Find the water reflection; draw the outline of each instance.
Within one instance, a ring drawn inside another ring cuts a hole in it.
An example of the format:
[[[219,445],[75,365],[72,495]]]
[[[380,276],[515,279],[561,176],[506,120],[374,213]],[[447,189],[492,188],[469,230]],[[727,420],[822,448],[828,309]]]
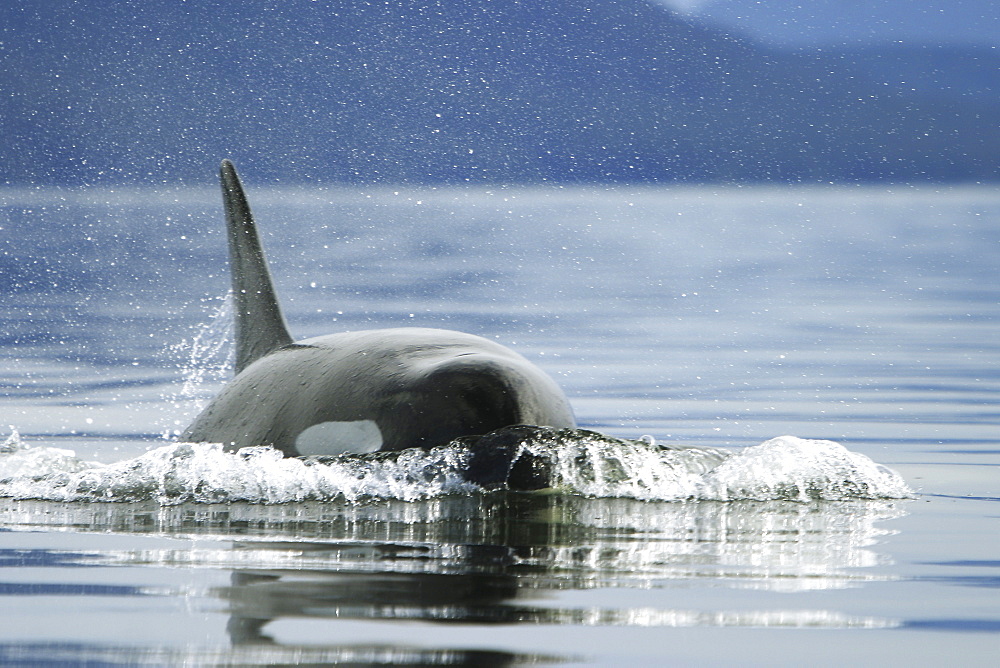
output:
[[[307,666],[347,665],[352,666],[466,666],[479,668],[564,662],[565,658],[542,654],[530,654],[496,651],[405,648],[382,646],[339,646],[334,648],[301,646],[292,649],[257,645],[236,647],[232,649],[155,647],[138,649],[134,647],[102,646],[73,643],[20,643],[16,644],[0,644],[0,665],[103,666],[280,666],[284,665]]]
[[[229,615],[228,632],[234,646],[273,644],[267,626],[276,620],[418,620],[435,623],[666,626],[766,626],[866,628],[894,625],[892,620],[850,616],[827,610],[712,610],[649,606],[650,598],[633,608],[614,604],[582,605],[565,603],[561,592],[604,589],[675,589],[702,586],[757,589],[782,592],[840,588],[883,577],[868,569],[884,560],[870,546],[887,531],[877,523],[904,514],[900,502],[785,503],[653,503],[619,499],[589,499],[569,496],[498,493],[489,495],[441,498],[420,502],[381,502],[369,505],[325,504],[194,506],[167,507],[118,504],[59,504],[4,500],[1,507],[7,526],[63,526],[80,530],[212,539],[189,541],[168,548],[121,550],[76,555],[77,564],[208,567],[231,570],[230,585],[212,588],[210,596],[222,601]]]

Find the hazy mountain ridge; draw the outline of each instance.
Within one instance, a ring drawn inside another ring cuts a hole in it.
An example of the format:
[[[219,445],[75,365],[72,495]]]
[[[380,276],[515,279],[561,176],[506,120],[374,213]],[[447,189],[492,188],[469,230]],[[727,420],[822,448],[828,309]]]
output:
[[[125,3],[107,10],[95,0],[59,1],[0,8],[1,120],[4,159],[1,180],[12,183],[55,183],[205,181],[221,157],[230,156],[261,179],[367,182],[997,180],[1000,137],[997,128],[1000,57],[988,50],[925,48],[918,59],[892,48],[782,53],[695,23],[641,0],[467,0],[463,3],[248,0],[236,7],[222,3]]]

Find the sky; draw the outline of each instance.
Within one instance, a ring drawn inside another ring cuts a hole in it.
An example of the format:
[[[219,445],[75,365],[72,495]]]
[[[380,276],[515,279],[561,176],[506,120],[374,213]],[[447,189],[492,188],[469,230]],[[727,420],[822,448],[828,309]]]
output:
[[[1000,9],[994,0],[655,0],[677,11],[697,17],[727,29],[737,30],[758,40],[780,46],[825,46],[846,43],[898,41],[938,42],[1000,46]]]

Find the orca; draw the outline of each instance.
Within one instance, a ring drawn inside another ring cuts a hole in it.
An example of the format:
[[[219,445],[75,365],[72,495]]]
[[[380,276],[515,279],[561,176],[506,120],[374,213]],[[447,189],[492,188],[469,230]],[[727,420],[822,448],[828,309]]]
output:
[[[575,428],[576,422],[568,400],[552,378],[519,354],[485,338],[461,332],[426,328],[398,328],[339,333],[293,341],[275,293],[273,282],[241,181],[232,162],[224,160],[220,172],[228,235],[229,258],[235,309],[235,376],[180,435],[181,441],[222,443],[230,452],[246,446],[272,446],[288,456],[316,456],[435,447],[462,437],[479,436],[513,425],[533,425],[556,428]]]

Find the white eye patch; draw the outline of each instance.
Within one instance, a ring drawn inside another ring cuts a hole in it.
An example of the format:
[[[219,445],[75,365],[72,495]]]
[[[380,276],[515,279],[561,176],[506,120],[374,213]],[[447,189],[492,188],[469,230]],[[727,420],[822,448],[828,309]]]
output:
[[[377,451],[383,445],[383,437],[376,423],[371,420],[360,420],[356,421],[332,421],[315,424],[304,430],[296,438],[295,446],[300,455],[320,455],[363,454]]]

